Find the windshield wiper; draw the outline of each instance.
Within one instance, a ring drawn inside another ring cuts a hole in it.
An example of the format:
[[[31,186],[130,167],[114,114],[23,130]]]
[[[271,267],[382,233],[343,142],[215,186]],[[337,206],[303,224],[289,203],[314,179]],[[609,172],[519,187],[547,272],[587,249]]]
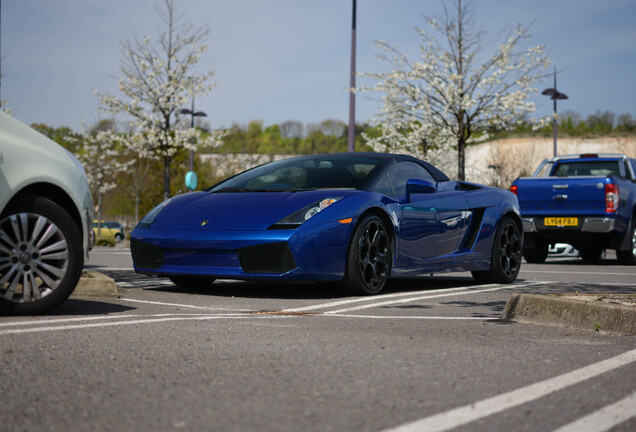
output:
[[[250,190],[240,187],[226,187],[218,190],[212,191],[212,193],[216,193],[235,192],[246,192],[250,191]]]
[[[292,188],[261,188],[259,189],[254,189],[248,190],[251,192],[294,192],[298,189]]]

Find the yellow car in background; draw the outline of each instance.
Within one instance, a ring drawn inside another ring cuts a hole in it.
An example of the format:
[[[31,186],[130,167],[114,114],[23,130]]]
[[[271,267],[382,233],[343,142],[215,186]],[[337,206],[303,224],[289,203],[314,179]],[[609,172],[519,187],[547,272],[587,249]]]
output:
[[[93,233],[95,238],[114,238],[118,244],[120,242],[125,238],[123,229],[120,223],[113,221],[101,221],[101,235],[98,235],[99,225],[97,220],[93,220]]]

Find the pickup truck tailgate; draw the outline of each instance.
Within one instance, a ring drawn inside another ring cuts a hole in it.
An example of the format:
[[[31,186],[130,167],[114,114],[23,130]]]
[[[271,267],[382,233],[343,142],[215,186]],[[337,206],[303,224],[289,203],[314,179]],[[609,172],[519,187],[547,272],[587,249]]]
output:
[[[518,179],[518,195],[521,211],[524,216],[545,215],[562,216],[566,214],[570,216],[597,216],[605,215],[605,183],[609,180],[605,177],[569,177],[565,178],[554,177]]]

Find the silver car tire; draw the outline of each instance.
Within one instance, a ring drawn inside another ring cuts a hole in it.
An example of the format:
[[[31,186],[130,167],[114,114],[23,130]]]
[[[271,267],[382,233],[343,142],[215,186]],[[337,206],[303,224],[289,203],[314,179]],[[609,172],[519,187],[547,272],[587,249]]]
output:
[[[9,206],[0,217],[0,311],[4,313],[17,314],[39,314],[52,310],[68,298],[76,286],[81,274],[83,263],[82,240],[77,226],[69,214],[58,205],[50,200],[36,196],[25,196]]]

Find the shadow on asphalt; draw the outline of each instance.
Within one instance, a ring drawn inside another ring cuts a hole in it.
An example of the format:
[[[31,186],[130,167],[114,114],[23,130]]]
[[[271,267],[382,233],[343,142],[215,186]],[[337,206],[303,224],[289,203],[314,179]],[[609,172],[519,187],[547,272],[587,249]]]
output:
[[[247,298],[298,299],[317,300],[352,297],[349,293],[339,287],[338,283],[316,283],[270,282],[238,281],[220,280],[215,282],[208,288],[180,287],[173,284],[167,279],[135,273],[131,271],[110,271],[106,269],[100,269],[101,272],[114,279],[120,291],[141,289],[150,291],[189,294],[193,295]],[[467,287],[480,285],[470,276],[452,275],[429,275],[416,278],[397,278],[389,280],[381,294],[403,293]],[[567,293],[605,293],[620,292],[621,288],[613,286],[589,283],[564,283],[555,282],[534,285],[514,290],[519,293],[548,294],[564,294],[564,285],[567,285]],[[518,278],[515,283],[533,283],[531,279]],[[583,261],[572,260],[577,265],[584,265]],[[497,311],[502,311],[504,305],[497,305]],[[613,260],[606,260],[612,265]],[[510,288],[515,289],[513,284]]]
[[[100,315],[114,313],[119,313],[136,310],[136,308],[118,304],[114,304],[102,301],[69,298],[60,306],[48,315]]]
[[[129,271],[111,271],[107,269],[99,269],[100,272],[114,279],[120,290],[141,289],[152,291],[201,295],[247,298],[298,299],[327,299],[352,297],[349,293],[339,287],[339,283],[298,283],[283,281],[270,282],[266,281],[236,281],[220,280],[215,282],[208,288],[180,287],[174,285],[167,279],[139,274]],[[477,284],[472,277],[446,276],[425,276],[417,278],[402,278],[389,280],[382,292],[382,294],[416,291],[420,291],[473,286]]]

